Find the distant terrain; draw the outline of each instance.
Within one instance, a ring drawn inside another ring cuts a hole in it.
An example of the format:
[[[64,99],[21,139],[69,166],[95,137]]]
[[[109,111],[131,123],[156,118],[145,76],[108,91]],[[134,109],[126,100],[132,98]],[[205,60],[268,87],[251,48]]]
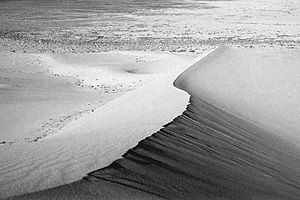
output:
[[[207,46],[213,48],[222,44],[251,47],[260,46],[283,46],[289,48],[293,48],[300,45],[299,21],[300,15],[299,9],[300,5],[299,1],[271,0],[266,1],[252,0],[221,1],[183,0],[161,0],[157,1],[135,0],[90,0],[86,1],[76,0],[53,1],[39,0],[9,0],[0,2],[0,46],[11,51],[68,52],[99,52],[111,50],[146,50],[201,53]]]

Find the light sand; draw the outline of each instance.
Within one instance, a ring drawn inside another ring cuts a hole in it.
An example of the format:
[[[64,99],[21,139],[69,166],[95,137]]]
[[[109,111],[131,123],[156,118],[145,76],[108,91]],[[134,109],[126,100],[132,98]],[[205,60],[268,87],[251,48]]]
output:
[[[1,76],[0,83],[6,87],[1,87],[0,95],[1,97],[0,118],[2,122],[0,126],[1,132],[0,139],[0,143],[14,143],[31,142],[56,133],[68,122],[75,119],[109,101],[121,94],[105,94],[97,93],[91,90],[82,89],[75,84],[77,80],[73,77],[60,76],[62,77],[54,76],[49,73],[48,65],[41,63],[37,56],[28,54],[1,53]]]
[[[208,56],[192,66],[176,80],[175,85],[185,90],[193,95],[199,96],[204,100],[227,111],[254,123],[276,132],[281,136],[294,142],[298,145],[300,144],[300,107],[300,65],[299,63],[300,53],[299,49],[292,50],[260,49],[237,49],[225,47],[220,47]],[[195,81],[201,81],[201,84],[195,84]]]
[[[107,167],[92,172],[80,181],[60,187],[23,196],[17,199],[76,199],[157,199],[206,199],[212,200],[219,199],[234,199],[295,200],[299,198],[300,192],[300,154],[298,130],[300,124],[291,122],[299,120],[297,107],[293,108],[297,95],[288,90],[284,90],[278,86],[283,85],[290,89],[297,89],[299,80],[294,73],[298,71],[298,52],[293,51],[277,52],[256,52],[249,50],[240,51],[222,46],[195,64],[178,77],[174,85],[190,93],[190,102],[183,114],[177,117],[151,136],[139,142],[137,146],[127,151],[122,158],[115,161]],[[180,95],[171,95],[172,87],[168,86],[164,93],[164,101],[168,100],[177,101]],[[285,130],[280,126],[274,126],[273,119],[279,119],[290,123],[284,124],[290,128]],[[160,115],[165,113],[166,105],[171,105],[170,101],[162,105],[155,103],[162,110],[156,110]],[[269,110],[269,103],[280,110],[280,115]],[[272,97],[271,101],[261,96],[264,92]],[[135,126],[132,122],[125,126],[121,125],[123,130],[128,130],[128,125]],[[289,104],[284,100],[286,96],[290,96]],[[256,115],[251,112],[243,112],[250,108]],[[261,121],[262,114],[269,114]],[[296,118],[290,117],[296,114]],[[286,78],[281,79],[277,76]]]
[[[1,141],[6,141],[0,147],[0,193],[0,197],[4,197],[31,192],[68,183],[80,179],[91,171],[107,165],[122,155],[128,149],[136,145],[138,141],[156,131],[183,111],[188,100],[188,95],[172,87],[173,80],[192,62],[193,56],[174,55],[165,53],[131,52],[112,52],[100,54],[63,54],[59,55],[51,54],[22,54],[2,53],[1,84],[6,86],[0,88],[1,96],[1,121],[6,123],[1,123]],[[173,102],[166,101],[171,95]]]

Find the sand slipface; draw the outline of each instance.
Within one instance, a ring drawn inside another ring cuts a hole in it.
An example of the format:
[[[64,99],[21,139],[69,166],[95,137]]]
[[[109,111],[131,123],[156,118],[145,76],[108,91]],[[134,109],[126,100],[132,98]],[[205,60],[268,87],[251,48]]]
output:
[[[298,69],[297,65],[299,52],[295,51],[283,52],[258,52],[247,50],[237,50],[225,47],[221,47],[195,64],[179,76],[175,82],[175,86],[186,91],[191,95],[189,104],[183,114],[177,117],[173,121],[157,132],[143,140],[135,147],[129,150],[124,154],[122,159],[117,160],[107,167],[91,172],[82,180],[75,183],[21,197],[19,198],[48,199],[54,197],[58,199],[78,199],[82,198],[93,199],[192,199],[298,199],[300,194],[300,151],[297,133],[299,129],[299,113],[297,109],[297,94],[290,92],[299,89]],[[269,104],[277,108],[273,113]]]

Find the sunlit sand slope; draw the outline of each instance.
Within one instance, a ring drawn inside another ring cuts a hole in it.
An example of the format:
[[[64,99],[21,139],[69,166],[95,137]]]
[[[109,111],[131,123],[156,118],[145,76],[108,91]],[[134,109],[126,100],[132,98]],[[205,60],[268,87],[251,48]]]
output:
[[[106,166],[115,160],[120,158],[130,148],[134,147],[139,141],[155,132],[183,112],[189,99],[188,94],[173,87],[172,83],[177,76],[192,63],[194,56],[147,52],[110,52],[98,54],[26,54],[0,53],[1,76],[0,82],[0,199],[8,197],[55,187],[82,179],[89,172]],[[33,136],[29,130],[33,129],[35,124],[38,128]],[[50,122],[39,124],[37,120],[43,121]],[[165,100],[170,98],[174,100],[171,102]]]
[[[182,74],[175,82],[175,86],[187,91],[191,95],[190,103],[184,113],[176,118],[155,134],[139,142],[139,144],[125,153],[122,159],[117,160],[107,167],[90,173],[81,181],[61,187],[26,196],[26,198],[49,198],[54,195],[58,198],[73,198],[77,197],[111,199],[150,199],[154,198],[183,199],[299,199],[300,193],[300,165],[299,130],[299,116],[297,98],[298,93],[290,92],[299,89],[298,69],[297,52],[284,52],[280,54],[273,52],[257,52],[245,50],[239,51],[225,47],[221,47],[194,65]],[[271,111],[271,106],[277,108],[276,112]]]
[[[279,135],[294,142],[299,146],[300,142],[300,76],[300,50],[254,49],[236,49],[225,47],[221,47],[216,50],[192,66],[176,79],[175,86],[188,92],[190,95],[195,96],[249,121],[272,130]]]

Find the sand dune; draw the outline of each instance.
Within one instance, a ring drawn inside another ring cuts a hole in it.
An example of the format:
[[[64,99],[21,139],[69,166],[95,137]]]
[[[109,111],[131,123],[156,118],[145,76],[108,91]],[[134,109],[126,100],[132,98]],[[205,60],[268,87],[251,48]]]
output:
[[[76,77],[78,80],[77,85],[84,87],[88,87],[99,91],[110,92],[114,92],[127,90],[131,90],[153,80],[155,76],[152,75],[156,74],[175,73],[179,70],[183,70],[186,65],[179,56],[177,57],[162,53],[138,52],[133,52],[116,51],[107,53],[95,54],[38,54],[41,60],[50,66],[50,72],[55,75]]]
[[[119,158],[128,149],[136,145],[138,141],[156,131],[183,111],[188,100],[188,95],[173,88],[172,83],[179,73],[189,66],[194,56],[175,55],[164,53],[130,52],[115,52],[110,53],[78,55],[79,54],[65,54],[61,55],[47,54],[17,54],[9,53],[8,57],[3,52],[2,69],[0,84],[11,85],[0,90],[1,100],[0,99],[1,119],[1,139],[6,142],[0,145],[0,198],[49,188],[79,180],[90,171],[106,166],[114,160]],[[125,69],[143,68],[144,67],[151,70],[144,75],[140,73],[127,73]],[[170,71],[158,71],[156,66],[163,66],[165,62]],[[174,99],[171,103],[164,100],[170,96]],[[103,85],[108,88],[93,89],[98,85]],[[138,80],[143,80],[139,85],[133,85]],[[78,80],[85,80],[82,84],[78,86]],[[161,109],[165,109],[164,114],[159,113]],[[23,140],[32,136],[33,140]]]
[[[186,91],[191,95],[189,104],[183,113],[159,131],[143,140],[135,147],[126,152],[121,159],[115,161],[107,167],[91,172],[83,180],[64,186],[24,196],[19,198],[48,199],[54,197],[58,199],[97,199],[157,199],[161,198],[174,199],[298,199],[300,194],[300,166],[299,129],[298,94],[291,91],[299,89],[298,68],[299,52],[295,51],[279,52],[258,52],[247,50],[237,50],[225,47],[221,47],[200,61],[196,63],[177,78],[175,86]],[[271,107],[278,109],[272,113]]]
[[[271,130],[278,135],[296,143],[300,144],[300,107],[300,96],[299,92],[300,86],[300,66],[299,64],[300,50],[284,50],[268,49],[270,50],[233,49],[226,47],[221,47],[191,67],[177,79],[175,83],[176,87],[180,88],[186,91],[190,94],[198,97],[224,110],[253,123]],[[199,80],[199,84],[194,83]]]

